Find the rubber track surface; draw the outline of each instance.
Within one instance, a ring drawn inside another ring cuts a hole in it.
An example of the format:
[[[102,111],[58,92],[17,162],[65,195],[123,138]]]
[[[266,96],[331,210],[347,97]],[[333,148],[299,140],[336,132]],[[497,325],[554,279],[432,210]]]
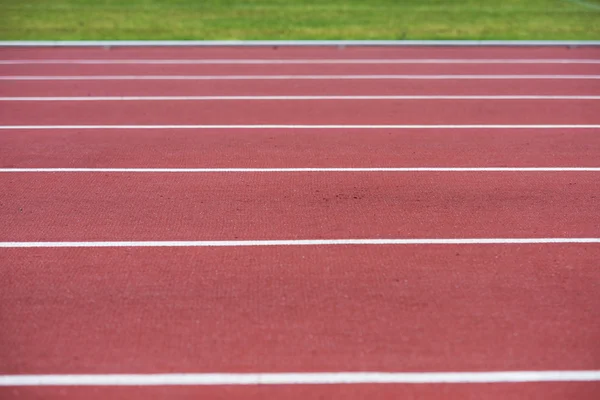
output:
[[[230,372],[600,370],[599,246],[595,244],[512,245],[308,246],[303,247],[0,249],[0,375],[17,374]],[[0,241],[228,240],[350,238],[497,238],[600,237],[599,198],[600,176],[597,172],[335,173],[4,173],[0,173]],[[28,130],[0,130],[0,168],[97,167],[151,168],[394,167],[599,167],[600,152],[599,129],[364,129]],[[598,100],[342,101],[1,102],[0,125],[271,124],[600,124]],[[502,95],[599,95],[600,80],[562,79],[442,80],[55,81],[0,80],[0,96],[247,95]],[[0,398],[99,399],[405,398],[410,399],[597,399],[599,382],[514,384],[141,387],[0,387]],[[0,49],[0,59],[414,59],[600,59],[598,48],[365,48]],[[77,75],[372,74],[599,75],[599,64],[376,65],[185,65],[0,65],[0,75]]]

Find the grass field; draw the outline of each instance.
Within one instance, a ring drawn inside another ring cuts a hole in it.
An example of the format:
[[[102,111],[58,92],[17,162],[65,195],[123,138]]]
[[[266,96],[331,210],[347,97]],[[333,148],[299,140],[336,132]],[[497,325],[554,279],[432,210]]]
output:
[[[195,39],[457,39],[600,39],[600,0],[353,0],[132,0],[0,0],[0,40],[22,40]]]

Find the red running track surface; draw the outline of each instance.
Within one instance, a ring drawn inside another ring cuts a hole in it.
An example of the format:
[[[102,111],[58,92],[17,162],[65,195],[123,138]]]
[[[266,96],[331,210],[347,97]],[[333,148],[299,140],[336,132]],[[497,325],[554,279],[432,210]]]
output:
[[[61,249],[2,249],[2,260],[9,278],[1,295],[5,320],[1,373],[208,372],[383,370],[388,371],[468,371],[542,369],[592,369],[597,367],[600,350],[596,345],[600,329],[600,297],[588,295],[600,289],[597,275],[598,245],[527,245],[401,246],[279,247],[275,248]]]
[[[425,95],[435,96],[444,95],[512,95],[561,95],[565,96],[582,95],[597,95],[600,91],[600,79],[589,80],[520,80],[516,83],[507,84],[507,80],[393,80],[377,79],[373,80],[314,80],[259,80],[237,81],[186,80],[120,81],[0,81],[0,96],[28,97],[45,96],[172,96],[310,96]]]
[[[534,80],[520,80],[516,81],[487,79],[471,80],[402,80],[371,79],[367,80],[188,80],[173,80],[73,81],[16,81],[0,80],[0,96],[28,97],[45,96],[193,96],[201,95],[208,96],[262,96],[341,95],[349,96],[356,95],[533,95],[597,95],[600,91],[600,79]]]
[[[258,47],[254,48],[242,47],[219,47],[197,48],[157,47],[153,48],[115,47],[109,49],[89,48],[0,48],[1,59],[39,59],[43,60],[68,59],[260,59],[408,59],[514,59],[600,59],[600,49],[595,46],[586,46],[574,48],[560,47],[512,47],[405,47],[349,47],[345,48],[323,47]]]
[[[194,75],[224,76],[231,75],[237,76],[288,75],[597,75],[600,71],[600,64],[416,64],[304,64],[297,65],[277,64],[256,65],[252,64],[235,65],[204,64],[155,65],[151,64],[139,65],[120,64],[116,65],[53,65],[9,64],[0,66],[0,75],[62,76],[113,75]]]
[[[600,226],[599,199],[600,175],[596,172],[527,173],[501,172],[435,173],[301,173],[124,174],[82,173],[47,174],[43,173],[15,174],[0,174],[0,184],[4,189],[0,199],[3,205],[0,212],[5,228],[0,234],[1,241],[158,240],[212,240],[378,238],[543,237],[596,237]]]
[[[574,383],[509,384],[493,385],[484,384],[480,385],[459,384],[445,385],[441,384],[427,385],[368,385],[285,386],[271,387],[251,386],[241,387],[231,386],[209,387],[145,387],[125,388],[103,387],[79,388],[75,387],[43,388],[22,388],[0,389],[0,395],[4,395],[8,398],[20,398],[52,400],[69,398],[78,399],[103,400],[108,398],[116,400],[147,399],[181,399],[188,400],[201,398],[208,399],[239,400],[258,400],[267,398],[290,399],[337,399],[396,398],[401,397],[409,400],[442,398],[447,399],[473,400],[488,399],[519,399],[536,400],[541,397],[546,400],[562,400],[566,399],[595,400],[600,389],[599,383],[578,382]]]
[[[257,248],[257,249],[23,249],[2,250],[9,278],[0,297],[6,322],[1,373],[329,371],[328,370],[461,371],[596,368],[600,354],[596,339],[600,335],[599,297],[591,295],[600,289],[597,278],[598,246],[429,246],[426,250],[416,247]],[[358,389],[377,394],[465,393],[500,399],[505,390],[515,390],[522,399],[530,388],[400,388],[392,386]],[[230,390],[241,399],[282,392],[294,398],[304,398],[308,390],[200,388],[192,392],[222,395]],[[597,391],[598,383],[539,386],[533,393],[548,395]],[[316,389],[307,393],[331,393],[340,398],[348,389]]]
[[[6,125],[215,125],[275,124],[340,125],[414,124],[419,125],[454,124],[534,124],[600,124],[599,100],[577,100],[354,100],[323,100],[193,101],[82,101],[4,102],[0,111],[0,119]]]
[[[597,167],[600,147],[600,136],[597,129],[564,129],[524,129],[502,130],[477,129],[431,130],[356,129],[326,130],[319,129],[229,130],[32,130],[4,131],[0,136],[0,168],[91,168],[225,168],[234,166],[242,168],[367,167]]]
[[[0,249],[0,374],[207,372],[599,370],[600,307],[597,244],[456,245],[217,248]],[[0,173],[0,241],[176,240],[366,238],[599,237],[598,191],[600,179],[598,172],[346,173],[212,173],[206,174]],[[0,168],[93,167],[461,167],[465,166],[598,167],[600,148],[597,129],[457,130],[97,130],[4,130],[0,132]],[[507,101],[435,101],[131,102],[3,102],[0,111],[0,125],[149,124],[600,124],[597,100]],[[56,82],[0,81],[0,96],[347,94],[599,94],[595,81],[506,81],[240,82]],[[140,388],[0,387],[1,398],[235,398],[352,398],[595,399],[600,391],[599,382],[542,383],[200,387]],[[599,49],[483,49],[158,49],[1,49],[1,59],[356,58],[455,58],[600,59]],[[334,72],[403,71],[407,73],[518,73],[597,74],[597,65],[560,65],[451,67],[437,66],[335,67]],[[3,66],[0,74],[82,74],[108,70],[94,66]],[[126,73],[148,73],[157,67],[136,66]],[[203,67],[197,73],[227,72],[222,67]],[[300,70],[317,74],[325,69],[303,66]],[[110,73],[123,74],[127,68],[111,66]],[[262,74],[283,71],[262,66]]]
[[[67,397],[93,399],[131,399],[136,398],[143,399],[151,397],[155,399],[197,399],[198,397],[216,399],[245,399],[283,398],[290,399],[324,398],[329,399],[367,398],[371,397],[382,398],[387,395],[394,398],[400,394],[405,399],[443,398],[448,399],[468,399],[472,400],[483,399],[538,399],[540,395],[549,400],[580,399],[595,399],[600,388],[596,383],[580,383],[557,384],[553,383],[537,384],[473,385],[398,385],[394,387],[383,385],[342,385],[334,387],[292,387],[288,386],[274,387],[209,387],[200,389],[184,387],[170,388],[94,388],[90,389],[68,388],[13,389],[11,394],[23,397],[50,399],[63,399]]]

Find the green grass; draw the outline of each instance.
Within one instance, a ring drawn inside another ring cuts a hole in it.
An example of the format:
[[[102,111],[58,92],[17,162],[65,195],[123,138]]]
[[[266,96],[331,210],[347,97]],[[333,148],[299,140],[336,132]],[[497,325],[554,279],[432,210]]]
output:
[[[0,40],[106,40],[129,39],[178,40],[191,39],[204,40],[259,39],[281,40],[288,39],[461,39],[600,40],[600,0],[342,0],[106,0],[0,0]]]

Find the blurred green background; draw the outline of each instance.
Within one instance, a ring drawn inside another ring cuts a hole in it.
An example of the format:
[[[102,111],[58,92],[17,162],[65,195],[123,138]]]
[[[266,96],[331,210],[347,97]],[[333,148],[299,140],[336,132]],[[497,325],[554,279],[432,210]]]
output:
[[[600,39],[600,0],[342,0],[266,0],[260,1],[212,0],[0,0],[0,40],[99,40],[136,39],[175,40],[194,39],[198,40],[265,39],[509,39],[549,40]]]

